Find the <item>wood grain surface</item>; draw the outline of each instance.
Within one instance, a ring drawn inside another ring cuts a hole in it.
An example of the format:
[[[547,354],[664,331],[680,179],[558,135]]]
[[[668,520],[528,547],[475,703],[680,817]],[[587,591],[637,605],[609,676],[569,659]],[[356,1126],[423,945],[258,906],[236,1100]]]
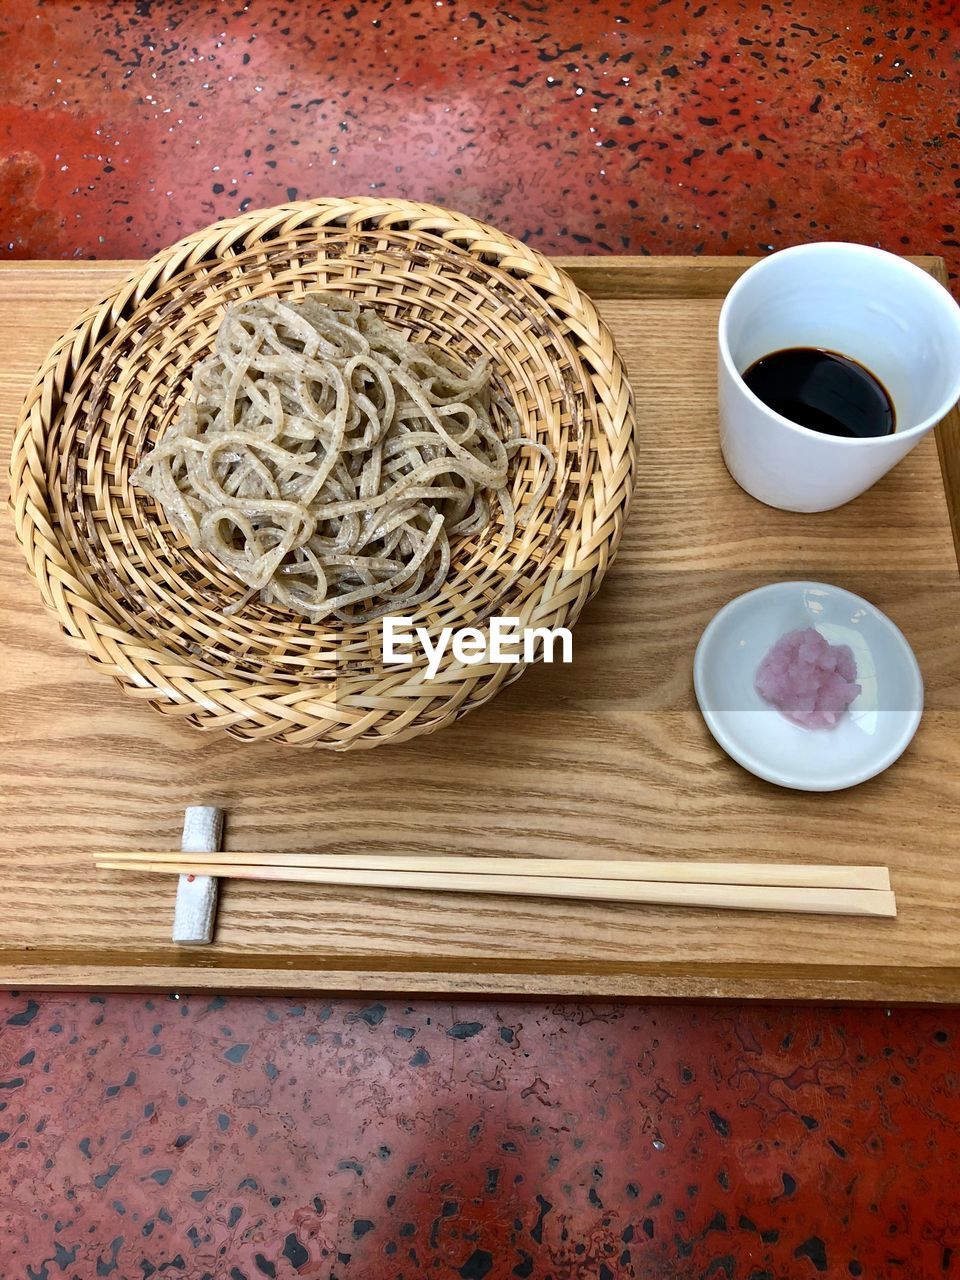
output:
[[[489,705],[446,731],[411,743],[343,757],[243,744],[188,729],[129,699],[67,646],[26,571],[4,508],[0,533],[1,856],[5,865],[5,913],[0,945],[0,984],[109,989],[403,991],[512,995],[953,1001],[960,997],[960,888],[953,873],[960,840],[960,579],[937,445],[930,437],[870,492],[839,511],[809,517],[770,510],[741,493],[723,468],[717,444],[714,341],[721,297],[747,259],[573,259],[564,263],[602,306],[634,382],[643,433],[635,503],[617,562],[574,630],[574,664],[534,667]],[[404,893],[224,882],[215,945],[190,951],[170,943],[174,882],[93,871],[91,855],[114,848],[175,848],[186,804],[216,804],[228,811],[225,848],[297,851],[786,860],[889,864],[900,913],[895,922]],[[865,595],[893,617],[913,644],[926,680],[926,712],[913,746],[889,772],[851,791],[822,795],[787,792],[753,778],[724,755],[707,732],[692,697],[691,664],[696,638],[714,611],[734,595],[766,582],[799,577],[823,578]],[[59,333],[134,263],[49,263],[0,266],[0,440],[6,457],[19,404],[40,360]],[[940,429],[940,447],[959,510],[960,421],[954,413]]]

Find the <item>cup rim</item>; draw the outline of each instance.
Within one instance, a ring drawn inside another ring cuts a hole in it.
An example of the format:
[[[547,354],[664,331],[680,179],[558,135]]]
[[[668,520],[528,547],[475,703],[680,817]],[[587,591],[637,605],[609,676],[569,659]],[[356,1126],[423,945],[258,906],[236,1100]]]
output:
[[[795,422],[772,409],[749,388],[732,358],[727,333],[730,311],[747,278],[753,273],[762,272],[771,263],[783,256],[818,255],[825,249],[847,251],[856,256],[892,260],[918,285],[942,303],[941,293],[952,306],[958,343],[960,347],[960,307],[948,289],[923,269],[900,255],[872,246],[843,241],[818,241],[781,249],[754,263],[741,274],[728,291],[721,307],[718,325],[718,342],[721,359],[748,400],[780,425],[795,433],[840,447],[864,448],[889,446],[890,442],[917,439],[936,425],[960,399],[960,359],[949,396],[936,410],[914,426],[882,436],[855,438],[825,435]]]

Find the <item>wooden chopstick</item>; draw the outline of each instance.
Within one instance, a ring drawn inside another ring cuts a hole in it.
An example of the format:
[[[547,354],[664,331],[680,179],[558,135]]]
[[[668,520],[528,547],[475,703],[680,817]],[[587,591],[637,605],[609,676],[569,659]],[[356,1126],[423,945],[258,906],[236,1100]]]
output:
[[[822,888],[839,888],[890,891],[889,870],[883,866],[748,863],[681,860],[512,858],[465,855],[348,855],[231,851],[203,854],[204,864],[222,868],[213,874],[228,875],[232,868],[255,866],[277,866],[294,868],[429,873],[460,873],[628,881]],[[168,863],[183,868],[192,856],[178,851],[155,853],[135,851],[106,853],[103,857],[113,863]]]
[[[638,881],[547,876],[483,874],[463,872],[426,872],[239,864],[230,866],[230,878],[263,881],[278,881],[364,888],[479,893],[723,909],[757,910],[890,917],[897,915],[893,892],[870,889],[820,888]],[[224,865],[208,861],[206,855],[182,856],[179,862],[103,858],[96,863],[100,869],[159,874],[188,872],[198,875],[224,875]]]

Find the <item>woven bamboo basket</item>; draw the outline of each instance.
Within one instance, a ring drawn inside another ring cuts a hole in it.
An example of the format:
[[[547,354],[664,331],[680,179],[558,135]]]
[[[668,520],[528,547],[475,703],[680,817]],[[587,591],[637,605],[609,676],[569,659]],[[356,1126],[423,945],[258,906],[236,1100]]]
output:
[[[618,546],[635,479],[635,422],[631,391],[608,330],[593,305],[561,270],[527,246],[479,222],[437,207],[383,198],[311,200],[237,216],[188,237],[150,260],[62,337],[45,360],[25,401],[12,455],[12,501],[18,537],[46,604],[56,612],[65,635],[132,695],[194,726],[247,739],[344,750],[403,740],[438,729],[488,700],[522,671],[522,663],[465,665],[448,658],[432,681],[422,657],[405,667],[383,665],[381,624],[313,623],[253,599],[233,615],[225,612],[245,591],[213,558],[192,550],[129,478],[138,460],[178,414],[194,365],[209,351],[226,304],[241,298],[332,289],[356,296],[414,339],[448,347],[469,360],[489,356],[497,393],[511,397],[525,434],[548,444],[557,460],[556,475],[533,518],[505,546],[496,524],[457,546],[444,589],[413,612],[416,626],[482,626],[494,615],[516,617],[524,627],[570,626],[597,588]],[[537,487],[544,461],[530,448],[516,457],[511,488],[518,507]]]

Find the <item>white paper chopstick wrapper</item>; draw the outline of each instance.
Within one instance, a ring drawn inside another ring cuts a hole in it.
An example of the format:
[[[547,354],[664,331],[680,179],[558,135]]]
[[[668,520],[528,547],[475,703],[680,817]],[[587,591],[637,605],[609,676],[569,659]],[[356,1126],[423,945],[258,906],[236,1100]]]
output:
[[[218,891],[217,878],[206,876],[189,877],[183,874],[179,879],[176,900],[172,938],[174,942],[189,945],[208,944],[212,941],[215,923]],[[181,842],[181,851],[191,853],[211,852],[220,850],[223,824],[223,811],[213,806],[191,806],[186,809]]]

